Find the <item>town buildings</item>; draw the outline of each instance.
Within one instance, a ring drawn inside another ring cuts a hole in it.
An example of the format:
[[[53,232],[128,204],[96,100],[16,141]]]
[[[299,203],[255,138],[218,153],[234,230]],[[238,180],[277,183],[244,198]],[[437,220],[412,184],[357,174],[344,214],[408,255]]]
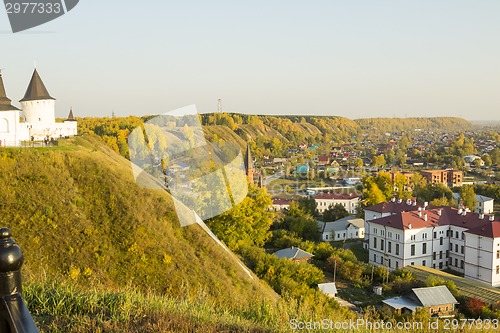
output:
[[[368,246],[369,254],[369,262],[377,266],[382,265],[391,270],[410,265],[419,265],[439,269],[449,268],[469,278],[495,286],[500,286],[500,221],[493,215],[487,215],[449,207],[430,207],[425,204],[410,202],[395,201],[365,208],[365,240]]]

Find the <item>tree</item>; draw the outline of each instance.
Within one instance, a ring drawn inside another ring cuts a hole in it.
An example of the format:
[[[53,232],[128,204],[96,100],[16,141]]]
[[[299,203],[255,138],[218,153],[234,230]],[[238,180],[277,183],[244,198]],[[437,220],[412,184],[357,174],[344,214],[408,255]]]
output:
[[[323,216],[323,221],[335,221],[344,217],[349,216],[349,212],[346,210],[344,206],[340,204],[335,204],[337,205],[332,205],[328,207],[328,209],[324,211]]]
[[[482,157],[483,162],[484,160],[484,165],[488,167],[490,167],[492,164],[492,160],[489,154],[484,154]]]
[[[299,199],[298,204],[298,208],[302,210],[305,213],[310,215],[314,217],[317,216],[317,204],[314,198],[310,196],[306,197],[303,197]]]
[[[465,305],[465,310],[470,313],[468,314],[474,317],[478,317],[482,312],[485,305],[484,301],[478,298],[474,297],[473,297],[467,301]]]
[[[283,218],[281,222],[281,226],[285,229],[291,231],[305,240],[317,241],[319,238],[319,234],[316,220],[309,214],[302,209],[298,203],[292,202],[289,207],[289,211]]]
[[[394,185],[396,189],[396,193],[398,198],[404,200],[406,200],[412,197],[412,193],[411,192],[407,190],[408,184],[408,179],[404,175],[400,173],[396,173],[394,177]]]
[[[361,158],[357,158],[354,162],[354,165],[359,168],[362,168],[363,166],[363,160]]]
[[[381,167],[385,165],[386,163],[386,161],[384,155],[380,154],[382,155],[374,156],[372,160],[372,165],[375,167]]]
[[[464,185],[461,187],[460,194],[460,200],[462,204],[463,205],[468,208],[472,210],[474,210],[477,202],[476,197],[476,195],[474,191],[474,187],[471,185]]]
[[[370,187],[363,190],[365,198],[366,196],[365,205],[368,206],[375,205],[386,201],[386,197],[385,196],[379,188],[377,184],[376,183],[372,183]]]
[[[266,241],[271,235],[269,231],[273,221],[274,216],[267,208],[271,206],[272,201],[265,188],[261,189],[257,186],[253,184],[249,184],[249,191],[247,197],[239,204],[232,209],[220,215],[210,219],[206,223],[217,236],[226,243],[230,249],[234,250],[239,248],[244,245],[252,245],[263,246]]]

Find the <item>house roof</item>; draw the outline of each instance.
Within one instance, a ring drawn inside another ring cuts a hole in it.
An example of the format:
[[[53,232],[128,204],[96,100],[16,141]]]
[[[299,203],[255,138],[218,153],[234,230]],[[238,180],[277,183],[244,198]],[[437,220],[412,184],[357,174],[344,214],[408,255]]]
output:
[[[445,285],[440,286],[421,288],[413,288],[412,291],[423,306],[435,306],[447,304],[457,304],[458,302]]]
[[[486,196],[481,195],[477,194],[479,195],[476,195],[476,201],[484,203],[485,202],[494,201],[494,199]],[[455,200],[459,200],[461,196],[460,197],[460,193],[453,193],[453,196]]]
[[[314,255],[307,252],[299,248],[293,247],[292,248],[288,248],[280,250],[274,253],[278,258],[284,258],[293,260],[306,259],[313,257]]]
[[[421,307],[418,303],[414,301],[409,298],[402,296],[398,296],[396,297],[384,300],[383,301],[384,304],[386,304],[395,309],[399,309],[406,308],[410,309],[411,311],[415,311],[416,308]]]
[[[500,224],[499,220],[494,222],[488,223],[478,227],[473,228],[465,232],[477,235],[490,238],[500,238]]]
[[[408,203],[410,201],[389,201],[366,207],[364,210],[367,211],[371,211],[381,213],[389,213],[396,214],[401,212],[418,210],[419,207],[423,207],[422,203],[415,204],[413,200],[409,206]]]
[[[369,222],[375,224],[387,226],[402,230],[413,229],[419,229],[443,225],[453,225],[468,229],[479,227],[491,224],[488,217],[483,215],[481,219],[481,214],[470,212],[466,212],[450,207],[438,207],[419,211],[403,212],[377,219],[370,220]],[[495,222],[500,219],[495,218]],[[427,214],[427,220],[424,219]],[[440,210],[441,215],[438,214]]]
[[[3,81],[2,75],[0,72],[0,111],[18,111],[19,109],[15,107],[11,104],[11,100],[6,96],[6,93]]]
[[[348,216],[333,222],[324,222],[318,221],[318,226],[321,231],[322,229],[322,233],[327,232],[346,230],[348,226],[352,224],[354,226],[358,228],[364,228],[364,220],[359,218],[357,218],[354,216]]]
[[[36,69],[35,69],[33,73],[32,77],[25,94],[23,98],[19,102],[37,100],[55,99],[50,96],[47,90]]]
[[[290,203],[290,201],[285,199],[273,199],[273,204],[278,205],[289,205]]]
[[[313,196],[314,199],[320,199],[326,200],[324,199],[339,200],[343,200],[356,199],[360,197],[360,195],[354,194],[347,194],[327,193],[320,193]]]
[[[327,295],[336,295],[337,293],[337,289],[334,281],[330,283],[326,283],[318,284],[318,287],[321,292]]]

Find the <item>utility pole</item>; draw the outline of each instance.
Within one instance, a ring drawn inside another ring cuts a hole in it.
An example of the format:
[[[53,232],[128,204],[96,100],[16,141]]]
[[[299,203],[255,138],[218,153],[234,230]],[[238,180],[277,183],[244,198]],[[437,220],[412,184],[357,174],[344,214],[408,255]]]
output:
[[[335,258],[334,264],[334,268],[333,277],[335,283],[336,280],[336,271],[337,261]]]

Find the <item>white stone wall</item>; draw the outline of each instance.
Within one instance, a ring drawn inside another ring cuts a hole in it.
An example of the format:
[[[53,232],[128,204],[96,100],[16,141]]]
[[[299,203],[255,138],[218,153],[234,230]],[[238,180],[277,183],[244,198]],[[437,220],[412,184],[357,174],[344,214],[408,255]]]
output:
[[[24,121],[31,124],[33,126],[32,130],[40,131],[49,126],[55,122],[55,100],[49,100],[41,100],[25,101],[21,102],[22,109],[23,111]]]

